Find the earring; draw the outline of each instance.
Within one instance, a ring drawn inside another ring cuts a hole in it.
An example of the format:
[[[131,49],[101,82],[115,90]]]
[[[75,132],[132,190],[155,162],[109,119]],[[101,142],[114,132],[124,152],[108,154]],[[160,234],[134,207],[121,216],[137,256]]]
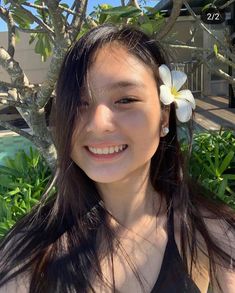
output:
[[[162,127],[162,132],[165,136],[166,135],[169,133],[169,128],[167,127]]]

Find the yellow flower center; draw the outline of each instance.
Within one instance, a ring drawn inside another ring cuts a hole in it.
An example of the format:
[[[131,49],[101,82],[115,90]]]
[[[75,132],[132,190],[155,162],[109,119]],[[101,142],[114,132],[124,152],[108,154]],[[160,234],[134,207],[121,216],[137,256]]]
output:
[[[174,87],[172,87],[171,90],[172,95],[176,96],[175,97],[179,96],[177,89]]]

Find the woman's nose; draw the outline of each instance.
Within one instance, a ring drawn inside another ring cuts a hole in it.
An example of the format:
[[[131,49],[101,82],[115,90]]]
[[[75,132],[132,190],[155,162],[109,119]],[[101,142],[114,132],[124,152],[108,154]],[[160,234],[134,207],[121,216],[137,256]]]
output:
[[[113,113],[108,106],[103,104],[98,104],[100,105],[96,105],[95,110],[94,108],[92,112],[89,116],[89,120],[86,127],[88,132],[99,132],[101,133],[106,132],[110,132],[114,130],[115,128],[113,122]]]

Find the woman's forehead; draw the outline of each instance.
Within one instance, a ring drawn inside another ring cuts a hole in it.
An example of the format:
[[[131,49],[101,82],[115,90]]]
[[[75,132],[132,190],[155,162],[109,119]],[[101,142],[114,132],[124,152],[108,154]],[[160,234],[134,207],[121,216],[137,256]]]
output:
[[[90,82],[93,81],[101,81],[105,79],[112,85],[109,85],[113,87],[113,83],[119,83],[122,87],[125,83],[128,84],[134,84],[132,85],[140,84],[140,80],[147,75],[151,75],[153,78],[153,71],[151,66],[146,64],[139,58],[122,45],[115,44],[111,43],[104,46],[97,51],[87,71],[86,80]]]

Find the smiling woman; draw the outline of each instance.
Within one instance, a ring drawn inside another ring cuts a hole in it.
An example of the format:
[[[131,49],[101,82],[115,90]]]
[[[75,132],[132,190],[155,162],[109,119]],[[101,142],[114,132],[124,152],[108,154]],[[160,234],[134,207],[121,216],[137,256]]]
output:
[[[166,55],[157,41],[151,39],[139,30],[128,26],[121,28],[106,24],[91,30],[72,46],[66,56],[62,66],[57,84],[53,135],[58,154],[58,165],[54,180],[57,187],[57,194],[52,198],[44,195],[40,205],[13,227],[0,246],[0,292],[16,292],[17,280],[20,280],[20,292],[40,293],[69,292],[123,292],[197,293],[201,292],[206,293],[210,282],[215,292],[233,293],[235,285],[234,259],[235,243],[235,216],[234,211],[206,197],[206,191],[191,181],[185,169],[177,137],[177,119],[184,122],[189,120],[195,107],[195,102],[190,90],[179,90],[186,79],[185,74],[177,71],[170,71]]]
[[[87,85],[91,97],[89,103],[79,116],[72,140],[72,148],[71,157],[76,164],[85,172],[87,176],[96,182],[107,184],[108,183],[115,185],[112,189],[116,192],[123,192],[130,193],[128,185],[122,187],[122,191],[117,186],[121,187],[120,183],[126,178],[129,181],[131,177],[137,179],[135,173],[145,173],[144,169],[149,169],[150,159],[154,154],[158,146],[160,138],[160,121],[162,118],[162,125],[168,125],[167,115],[164,116],[161,112],[160,102],[156,88],[156,84],[152,70],[135,56],[129,54],[127,50],[114,43],[115,44],[108,44],[102,48],[95,57],[95,60],[89,69],[88,74]],[[111,199],[110,193],[106,196]],[[108,153],[110,147],[112,154]],[[85,100],[89,100],[88,96]]]

